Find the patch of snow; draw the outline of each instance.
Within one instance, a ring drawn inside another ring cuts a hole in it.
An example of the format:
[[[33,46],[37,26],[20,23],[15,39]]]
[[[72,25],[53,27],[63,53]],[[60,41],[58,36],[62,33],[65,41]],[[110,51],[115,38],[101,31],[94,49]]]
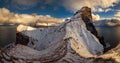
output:
[[[99,43],[98,39],[87,30],[85,25],[83,21],[81,21],[83,20],[79,18],[75,20],[74,19],[70,19],[73,20],[73,21],[67,24],[66,29],[66,37],[71,37],[73,38],[68,41],[72,44],[71,45],[72,49],[77,52],[80,56],[86,57],[90,57],[98,54],[102,54],[103,50],[103,46]]]
[[[71,48],[81,56],[86,57],[92,57],[99,54],[102,54],[103,50],[103,46],[99,43],[98,39],[87,30],[85,25],[81,18],[79,18],[76,16],[77,17],[72,17],[70,20],[66,21],[60,25],[55,27],[51,27],[46,29],[42,29],[42,31],[40,28],[34,29],[36,28],[31,28],[30,26],[26,26],[31,29],[30,30],[23,26],[22,27],[18,27],[18,29],[20,28],[24,29],[24,28],[28,31],[23,32],[25,33],[21,32],[24,34],[29,37],[31,37],[31,39],[34,39],[38,41],[30,40],[30,42],[35,42],[35,44],[33,48],[38,49],[36,50],[41,50],[45,49],[53,44],[57,43],[58,42],[63,39],[72,38],[68,40],[68,43],[70,43]]]

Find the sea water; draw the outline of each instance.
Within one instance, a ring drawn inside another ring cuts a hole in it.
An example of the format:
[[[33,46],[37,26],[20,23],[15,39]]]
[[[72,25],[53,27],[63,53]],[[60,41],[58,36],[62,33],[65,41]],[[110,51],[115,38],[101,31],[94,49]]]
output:
[[[16,41],[16,26],[8,26],[10,25],[6,26],[0,25],[0,47],[4,47],[6,45]]]

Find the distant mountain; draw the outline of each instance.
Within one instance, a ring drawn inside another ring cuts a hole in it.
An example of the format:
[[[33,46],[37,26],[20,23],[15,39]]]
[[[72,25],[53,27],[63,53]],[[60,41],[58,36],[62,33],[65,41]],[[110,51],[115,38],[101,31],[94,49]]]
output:
[[[95,26],[120,26],[120,20],[116,19],[103,19],[105,20],[101,20],[93,22]]]

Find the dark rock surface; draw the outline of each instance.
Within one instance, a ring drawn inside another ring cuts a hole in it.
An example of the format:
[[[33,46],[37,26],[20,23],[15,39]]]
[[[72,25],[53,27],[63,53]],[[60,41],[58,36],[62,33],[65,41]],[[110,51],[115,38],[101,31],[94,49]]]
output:
[[[22,34],[23,33],[18,32],[17,34],[16,32],[16,40],[15,44],[18,44],[27,45],[29,41],[29,37]]]

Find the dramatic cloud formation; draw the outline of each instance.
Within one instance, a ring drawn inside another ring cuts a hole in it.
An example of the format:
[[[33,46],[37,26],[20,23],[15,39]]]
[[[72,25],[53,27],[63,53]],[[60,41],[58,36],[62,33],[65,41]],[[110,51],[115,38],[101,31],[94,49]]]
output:
[[[17,9],[19,9],[19,10],[26,10],[32,8],[32,7],[37,7],[37,6],[40,6],[41,7],[41,9],[44,9],[44,7],[46,7],[46,5],[56,5],[57,4],[57,1],[56,0],[11,0],[11,6]],[[42,7],[41,6],[42,6]]]
[[[11,19],[15,16],[14,15],[12,12],[11,14],[9,10],[5,8],[1,8],[0,11],[0,23],[9,22],[9,19]]]
[[[31,14],[33,15],[25,14],[16,14],[9,11],[8,9],[4,8],[0,8],[0,23],[4,23],[2,24],[6,23],[10,24],[8,23],[19,24],[24,24],[29,25],[29,24],[33,25],[37,23],[53,23],[51,22],[56,23],[64,22],[62,21],[65,19],[60,18],[62,19],[58,18],[51,17],[50,15],[42,16],[44,15]]]
[[[63,6],[64,4],[65,8],[74,12],[77,10],[78,10],[82,7],[84,6],[88,6],[88,7],[92,8],[92,11],[98,11],[99,12],[108,11],[112,10],[108,7],[111,7],[115,5],[116,2],[117,4],[120,0],[98,0],[100,1],[96,0],[68,0],[70,1],[66,0],[65,0]]]
[[[14,8],[22,10],[25,10],[35,6],[42,1],[38,0],[11,0],[11,4]]]
[[[36,5],[41,1],[39,0],[28,0],[30,1],[26,0],[13,0],[11,1],[19,5],[21,5],[32,6]]]
[[[117,17],[119,17],[120,19],[120,10],[118,10],[114,16]]]
[[[100,20],[100,16],[97,14],[92,14],[92,18],[94,22],[95,21]]]

